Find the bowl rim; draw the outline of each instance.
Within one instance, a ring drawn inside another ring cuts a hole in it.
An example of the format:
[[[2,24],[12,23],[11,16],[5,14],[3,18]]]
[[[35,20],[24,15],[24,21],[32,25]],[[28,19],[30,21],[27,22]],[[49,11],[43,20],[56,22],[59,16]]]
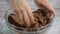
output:
[[[5,12],[4,16],[6,23],[7,21],[7,26],[9,24],[15,27],[21,28],[19,27],[9,23],[6,17],[6,15],[11,8],[10,8]],[[42,30],[39,31],[35,31],[38,32],[41,32],[46,30],[49,29],[55,17],[54,17],[50,23],[44,26],[44,27],[48,25],[50,26]],[[36,33],[34,32],[29,32],[25,31],[27,32],[23,31],[17,30],[19,32],[30,33]]]

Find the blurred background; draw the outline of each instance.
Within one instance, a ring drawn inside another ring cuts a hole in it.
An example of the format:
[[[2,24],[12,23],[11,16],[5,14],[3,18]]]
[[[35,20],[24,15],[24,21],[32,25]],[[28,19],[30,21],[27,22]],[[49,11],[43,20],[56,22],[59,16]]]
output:
[[[6,11],[10,8],[10,5],[9,0],[0,0],[0,34],[13,34],[9,29],[6,24],[4,19],[4,15]],[[45,33],[48,34],[60,34],[60,0],[48,0],[51,4],[55,10],[56,15],[53,25],[49,31]],[[30,3],[33,8],[33,5],[31,3],[33,2],[30,2]],[[31,1],[33,0],[29,0]]]

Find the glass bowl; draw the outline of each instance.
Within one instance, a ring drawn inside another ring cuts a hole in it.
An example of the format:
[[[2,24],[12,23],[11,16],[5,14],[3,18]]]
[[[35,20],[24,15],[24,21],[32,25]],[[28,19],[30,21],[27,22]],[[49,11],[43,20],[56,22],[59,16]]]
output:
[[[25,31],[21,31],[21,29],[24,29],[25,30],[29,28],[25,28],[24,28],[16,26],[8,22],[8,16],[12,13],[13,9],[11,8],[9,8],[6,12],[4,18],[5,16],[5,20],[7,25],[10,30],[14,31],[15,34],[44,34],[44,32],[49,31],[47,30],[51,28],[50,27],[54,24],[52,24],[54,21],[54,16],[52,16],[52,19],[50,23],[44,26],[40,27],[38,31],[31,31],[32,32]],[[37,8],[33,1],[34,0],[28,0],[29,4],[30,4],[31,8],[33,11],[38,9],[40,8]],[[37,28],[30,28],[28,29],[30,30],[35,30]]]
[[[22,34],[39,34],[44,32],[45,30],[45,33],[47,29],[48,30],[51,26],[54,20],[54,16],[50,23],[44,26],[40,27],[41,28],[37,31],[28,32],[26,31],[21,31],[21,29],[25,29],[24,30],[28,29],[28,28],[24,28],[16,26],[8,22],[8,16],[12,13],[13,9],[10,8],[6,11],[5,16],[5,20],[8,27],[8,28],[16,33],[16,32]],[[31,30],[35,30],[37,28],[29,28]]]

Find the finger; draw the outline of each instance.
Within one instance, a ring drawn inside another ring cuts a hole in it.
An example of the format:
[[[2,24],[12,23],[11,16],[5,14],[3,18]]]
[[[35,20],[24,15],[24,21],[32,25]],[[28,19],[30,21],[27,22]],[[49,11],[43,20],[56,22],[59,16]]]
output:
[[[24,9],[25,8],[30,20],[31,24],[32,24],[34,23],[34,19],[32,11],[29,5],[27,0],[22,0],[24,1],[22,5],[23,7],[24,5]]]
[[[30,20],[25,8],[21,6],[22,11],[23,15],[23,17],[26,27],[30,27]]]

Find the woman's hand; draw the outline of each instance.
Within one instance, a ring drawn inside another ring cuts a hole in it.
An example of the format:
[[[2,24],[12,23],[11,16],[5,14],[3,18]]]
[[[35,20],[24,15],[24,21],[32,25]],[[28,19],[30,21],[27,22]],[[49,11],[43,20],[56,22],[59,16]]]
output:
[[[34,0],[35,3],[38,7],[43,9],[49,11],[49,12],[51,15],[50,14],[51,18],[53,16],[55,16],[55,11],[48,1],[49,0]]]
[[[21,22],[21,24],[23,20],[24,22],[26,26],[26,27],[30,27],[31,24],[34,23],[34,19],[32,11],[30,8],[29,4],[28,4],[27,0],[11,0],[11,3],[14,10],[17,10],[14,12],[16,12],[19,17],[19,18],[21,21],[19,23]],[[17,20],[17,17],[16,18]]]

